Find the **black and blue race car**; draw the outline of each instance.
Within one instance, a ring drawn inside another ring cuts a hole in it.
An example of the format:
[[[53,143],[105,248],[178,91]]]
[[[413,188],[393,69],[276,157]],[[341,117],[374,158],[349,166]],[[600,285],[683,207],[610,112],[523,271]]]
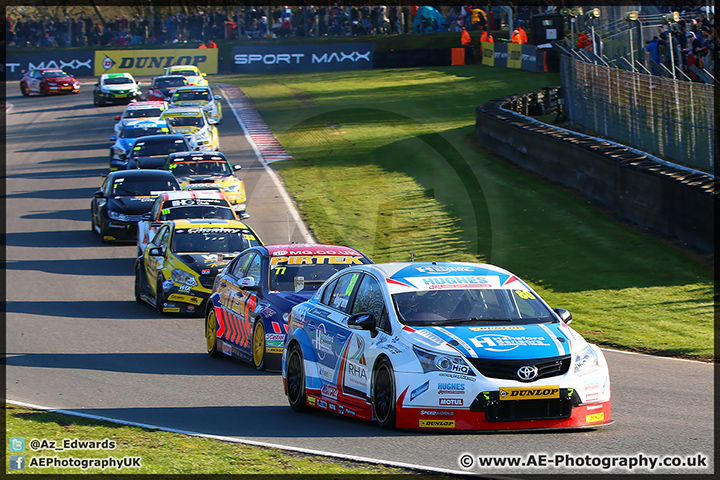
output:
[[[240,254],[216,277],[213,289],[205,311],[205,327],[207,352],[212,358],[225,354],[252,363],[257,369],[280,370],[283,347],[288,327],[289,312],[296,305],[309,299],[328,278],[337,272],[351,266],[372,263],[363,253],[345,246],[318,244],[284,244],[253,247]]]

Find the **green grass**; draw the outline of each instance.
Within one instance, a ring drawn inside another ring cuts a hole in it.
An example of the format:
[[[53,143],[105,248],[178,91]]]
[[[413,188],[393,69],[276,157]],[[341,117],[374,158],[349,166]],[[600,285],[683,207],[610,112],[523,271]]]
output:
[[[6,403],[6,437],[24,437],[26,446],[24,451],[26,466],[25,470],[9,470],[9,457],[13,452],[6,451],[6,472],[12,473],[51,474],[93,473],[148,474],[264,474],[268,475],[289,474],[319,474],[335,476],[353,474],[374,474],[380,477],[402,474],[419,474],[410,470],[329,458],[172,433],[120,425],[50,412],[33,410]],[[141,468],[92,468],[85,470],[81,468],[39,467],[30,468],[31,457],[52,457],[76,459],[140,457]],[[100,441],[108,439],[117,443],[114,450],[72,450],[57,452],[52,450],[34,451],[29,448],[31,439],[56,441],[59,445],[65,439],[91,440]],[[424,478],[452,478],[444,475],[423,474]]]
[[[592,342],[623,349],[708,360],[713,356],[713,275],[709,266],[662,240],[624,223],[581,197],[513,166],[474,143],[475,107],[490,99],[560,84],[559,76],[473,65],[452,67],[216,77],[215,81],[235,83],[241,87],[295,160],[274,163],[318,241],[350,245],[363,251],[377,262],[438,259],[488,262],[507,268],[531,283],[552,305],[566,307],[574,314],[573,327]]]

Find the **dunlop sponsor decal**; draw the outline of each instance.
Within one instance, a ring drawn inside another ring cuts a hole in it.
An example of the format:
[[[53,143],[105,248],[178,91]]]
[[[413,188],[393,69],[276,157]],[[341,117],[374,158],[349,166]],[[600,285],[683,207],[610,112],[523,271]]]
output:
[[[202,299],[200,298],[187,295],[177,294],[171,294],[168,298],[168,300],[173,301],[179,301],[195,305],[199,305],[202,303]]]
[[[419,422],[419,428],[455,428],[455,420],[438,420],[428,419],[424,420],[420,419]]]
[[[269,347],[271,346],[266,347],[266,353],[282,354],[283,350],[283,347]]]
[[[598,413],[593,414],[589,415],[586,415],[586,423],[592,423],[602,421],[604,420],[604,412],[600,412]]]
[[[560,390],[558,386],[542,386],[538,387],[514,387],[500,388],[499,393],[500,400],[519,400],[542,399],[555,399],[560,398],[559,394]]]
[[[195,65],[203,72],[209,74],[218,74],[218,49],[205,49],[201,51],[194,49],[170,49],[166,50],[129,50],[95,51],[95,77],[105,73],[113,73],[126,72],[136,76],[147,76],[164,74],[166,68],[175,65]]]

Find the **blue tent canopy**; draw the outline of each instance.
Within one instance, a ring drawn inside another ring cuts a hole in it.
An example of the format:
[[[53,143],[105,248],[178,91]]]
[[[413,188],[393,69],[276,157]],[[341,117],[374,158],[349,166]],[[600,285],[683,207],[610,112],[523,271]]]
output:
[[[444,32],[446,31],[445,24],[446,20],[435,8],[424,6],[419,7],[413,25],[415,33],[425,33]],[[423,18],[426,21],[423,23]]]

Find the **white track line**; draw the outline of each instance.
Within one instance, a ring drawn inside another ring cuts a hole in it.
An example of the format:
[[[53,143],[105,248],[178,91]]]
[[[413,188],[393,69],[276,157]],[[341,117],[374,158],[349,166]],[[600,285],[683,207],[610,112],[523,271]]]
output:
[[[257,159],[275,184],[283,199],[305,242],[306,243],[316,243],[315,239],[310,233],[301,218],[296,208],[284,186],[273,169],[271,169],[265,160],[258,146],[255,142],[248,130],[240,115],[229,99],[223,87],[224,86],[218,85],[223,96],[243,131],[246,138],[252,147]]]
[[[385,461],[364,457],[332,453],[315,450],[269,443],[231,437],[213,435],[178,429],[122,420],[79,412],[71,410],[59,409],[15,401],[7,400],[7,403],[27,408],[52,412],[100,421],[104,421],[118,424],[156,430],[229,442],[262,447],[279,449],[312,455],[316,455],[366,463],[431,472],[455,474],[462,473],[468,473],[458,470],[454,470],[408,464],[400,462]]]

